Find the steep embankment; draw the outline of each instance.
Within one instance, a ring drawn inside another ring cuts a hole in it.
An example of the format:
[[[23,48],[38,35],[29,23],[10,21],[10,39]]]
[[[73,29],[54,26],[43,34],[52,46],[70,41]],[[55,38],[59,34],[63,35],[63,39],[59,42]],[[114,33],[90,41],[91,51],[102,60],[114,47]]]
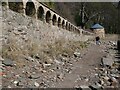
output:
[[[10,55],[6,52],[9,51],[9,47],[12,48],[13,51],[16,50],[16,52],[14,52],[19,54],[24,52],[25,53],[29,54],[33,52],[35,53],[39,52],[39,50],[44,48],[48,44],[54,43],[55,42],[62,43],[68,45],[65,43],[71,42],[75,42],[86,41],[92,36],[88,37],[90,36],[75,34],[73,33],[64,29],[59,28],[56,26],[50,25],[47,23],[42,22],[44,21],[37,20],[34,18],[29,17],[19,13],[14,12],[8,9],[3,8],[2,25],[2,31],[3,47],[3,51],[7,51],[2,54],[8,57],[10,56],[10,58],[12,53],[14,57],[14,55],[12,52]],[[66,47],[68,47],[67,45]],[[6,48],[7,46],[7,50]],[[61,42],[58,42],[59,41]],[[21,52],[18,52],[19,51]]]
[[[8,9],[6,10],[3,6],[2,15],[2,38],[1,36],[2,44],[2,51],[1,58],[3,65],[2,70],[4,71],[2,72],[3,78],[3,87],[48,87],[48,85],[46,86],[47,79],[51,80],[50,84],[55,81],[59,78],[62,79],[61,73],[64,72],[64,73],[69,71],[67,66],[71,67],[70,64],[70,60],[74,54],[75,51],[79,56],[79,52],[76,51],[78,51],[85,47],[86,47],[87,43],[81,41],[87,41],[89,36],[75,34],[66,30],[59,28],[56,26],[51,26],[48,24],[41,21],[12,11]],[[58,73],[56,72],[59,71]]]

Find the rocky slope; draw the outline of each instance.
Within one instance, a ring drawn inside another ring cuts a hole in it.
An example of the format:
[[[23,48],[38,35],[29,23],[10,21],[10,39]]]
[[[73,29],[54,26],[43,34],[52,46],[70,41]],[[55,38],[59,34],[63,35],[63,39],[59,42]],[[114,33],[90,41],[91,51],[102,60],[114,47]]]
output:
[[[27,16],[25,16],[19,13],[17,13],[3,7],[1,12],[2,12],[1,20],[2,22],[1,36],[0,39],[2,43],[1,58],[3,64],[1,65],[4,67],[1,67],[3,71],[1,75],[3,75],[3,87],[39,87],[37,86],[46,87],[45,83],[44,82],[46,71],[48,75],[52,75],[53,76],[49,77],[47,77],[53,81],[54,81],[55,76],[59,78],[61,78],[61,72],[57,73],[56,75],[56,70],[62,66],[65,70],[60,69],[62,70],[60,71],[68,72],[69,70],[64,68],[70,68],[66,66],[69,65],[69,59],[66,60],[66,57],[69,57],[74,54],[75,50],[80,49],[84,47],[86,47],[86,43],[80,41],[87,41],[89,36],[79,35],[80,34],[75,34],[66,30],[61,29],[56,26],[51,26],[46,23],[43,22]],[[35,83],[34,78],[39,78],[40,76],[42,80],[38,79],[41,83],[39,86],[37,80]],[[26,83],[29,82],[31,83]]]
[[[115,44],[111,42],[106,41],[100,46],[95,45],[93,41],[87,41],[88,40],[88,36],[80,36],[76,34],[72,33],[54,26],[53,25],[51,29],[51,26],[33,18],[22,15],[23,14],[16,13],[10,10],[5,10],[7,9],[3,8],[2,15],[2,35],[0,40],[2,41],[2,51],[0,59],[0,62],[2,62],[2,67],[0,67],[0,71],[1,69],[2,71],[0,74],[3,78],[2,79],[2,86],[5,88],[52,88],[57,87],[55,88],[62,87],[71,88],[76,87],[76,88],[80,87],[85,88],[101,88],[109,86],[109,87],[118,88],[119,86],[119,70],[118,68],[119,64],[115,62],[114,65],[112,60],[110,63],[110,64],[105,62],[101,63],[101,59],[103,56],[107,58],[109,58],[106,56],[110,55],[113,59],[114,60],[116,60],[114,56],[115,56],[116,51],[112,47],[117,44]],[[88,42],[80,42],[82,41],[86,41]],[[103,61],[106,60],[106,59],[103,59]],[[98,66],[102,65],[102,67]]]

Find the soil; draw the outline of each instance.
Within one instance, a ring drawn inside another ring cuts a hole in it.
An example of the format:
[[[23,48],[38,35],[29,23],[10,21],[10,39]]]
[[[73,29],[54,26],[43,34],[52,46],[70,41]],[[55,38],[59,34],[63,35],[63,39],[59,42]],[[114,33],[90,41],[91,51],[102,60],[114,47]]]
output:
[[[106,53],[102,51],[106,48],[102,45],[95,45],[94,43],[92,44],[88,47],[88,48],[83,51],[82,52],[83,57],[76,62],[73,63],[74,68],[72,69],[72,73],[66,75],[66,76],[65,80],[60,82],[56,83],[56,87],[63,88],[61,87],[70,88],[79,86],[84,85],[88,86],[94,83],[96,81],[94,80],[98,80],[95,76],[95,75],[97,72],[96,73],[95,68],[98,68],[101,62],[101,58],[106,55]],[[83,77],[83,80],[78,80],[78,77]],[[85,81],[84,77],[85,78],[87,79],[85,80],[90,79],[87,81]]]
[[[41,87],[52,88],[74,88],[82,86],[89,86],[95,84],[97,81],[98,83],[100,79],[98,76],[99,73],[98,68],[101,68],[101,59],[106,56],[107,56],[108,52],[105,51],[108,50],[108,46],[109,46],[106,41],[103,41],[102,44],[98,45],[96,45],[94,41],[90,41],[90,43],[87,48],[86,48],[81,51],[80,50],[81,56],[82,57],[74,58],[70,58],[71,60],[70,59],[71,66],[69,63],[68,67],[67,66],[66,64],[66,68],[69,68],[70,68],[70,72],[66,73],[64,71],[65,68],[58,70],[60,69],[53,69],[53,72],[50,72],[46,70],[45,72],[43,71],[41,72],[38,64],[37,64],[34,62],[30,63],[29,61],[26,62],[26,66],[22,68],[18,68],[5,66],[3,71],[4,71],[5,74],[6,72],[6,76],[3,76],[3,87],[19,87],[20,89],[19,83],[18,86],[14,84],[20,81],[18,80],[22,80],[22,87],[35,87],[37,86],[41,88]],[[29,73],[30,74],[34,72],[36,75],[37,76],[28,77]],[[34,69],[35,67],[33,66],[37,65],[36,66],[38,65],[38,68]],[[59,72],[59,80],[57,76]],[[58,67],[62,68],[62,65]],[[34,77],[34,79],[30,79],[33,77]],[[25,71],[25,68],[27,70]],[[35,83],[36,85],[33,84]],[[51,80],[52,78],[52,82]],[[23,71],[24,69],[24,72]]]

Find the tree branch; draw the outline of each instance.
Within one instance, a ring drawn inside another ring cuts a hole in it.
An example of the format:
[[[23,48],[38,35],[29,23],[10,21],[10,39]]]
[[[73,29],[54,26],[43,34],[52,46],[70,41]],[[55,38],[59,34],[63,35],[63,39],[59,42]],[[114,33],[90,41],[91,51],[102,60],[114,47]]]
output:
[[[91,16],[88,18],[87,19],[85,23],[85,24],[90,20],[96,16],[104,12],[105,11],[101,11],[101,12],[96,13]]]

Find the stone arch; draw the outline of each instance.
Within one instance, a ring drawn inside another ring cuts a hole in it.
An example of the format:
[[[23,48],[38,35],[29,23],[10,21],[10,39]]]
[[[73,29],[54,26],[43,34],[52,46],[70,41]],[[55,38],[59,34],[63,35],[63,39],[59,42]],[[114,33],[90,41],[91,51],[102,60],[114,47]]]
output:
[[[71,26],[69,22],[68,29],[70,32],[70,26]]]
[[[10,9],[16,12],[23,13],[24,13],[23,6],[24,8],[23,1],[21,0],[18,1],[20,2],[13,2],[10,0],[8,0],[8,4],[9,8]]]
[[[82,34],[84,34],[84,31],[82,31]]]
[[[68,22],[66,22],[66,30],[68,30]]]
[[[42,6],[41,5],[38,9],[37,15],[38,19],[43,20],[44,18],[44,10]]]
[[[56,25],[57,19],[56,15],[54,14],[52,19],[53,25]]]
[[[71,30],[73,30],[73,26],[71,24],[70,29]]]
[[[46,22],[49,23],[50,23],[51,18],[51,14],[50,11],[47,11],[46,14]]]
[[[59,16],[58,21],[58,27],[62,26],[61,25],[61,18]]]
[[[34,3],[33,4],[32,0],[29,0],[26,4],[26,6],[25,11],[26,15],[33,17],[35,16],[36,11]]]
[[[62,27],[64,30],[65,25],[65,21],[63,19],[62,23]]]
[[[73,30],[76,31],[76,28]]]

